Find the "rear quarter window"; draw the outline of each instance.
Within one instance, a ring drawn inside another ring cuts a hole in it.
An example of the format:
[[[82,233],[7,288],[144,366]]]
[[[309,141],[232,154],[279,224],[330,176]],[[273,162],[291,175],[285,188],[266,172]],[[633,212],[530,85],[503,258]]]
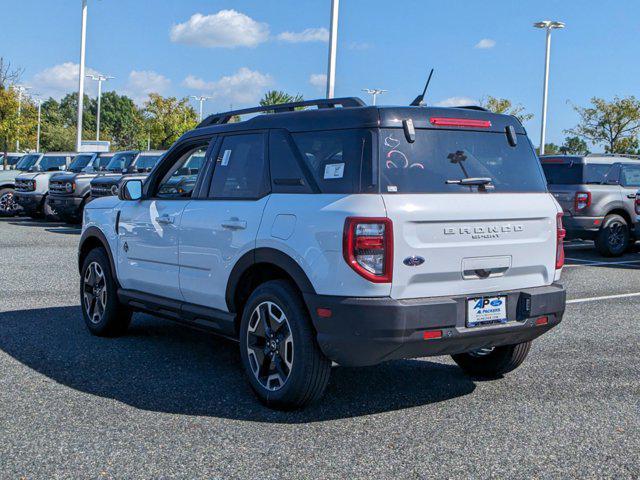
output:
[[[354,129],[352,130],[320,131],[297,133],[293,133],[292,137],[301,157],[306,164],[321,193],[353,193],[366,192],[373,182],[371,173],[372,157],[372,134],[369,130]]]
[[[603,183],[611,175],[608,175],[612,168],[612,164],[593,164],[571,163],[544,163],[543,161],[542,165],[547,182],[552,185],[557,184],[571,185],[576,184],[598,184]]]

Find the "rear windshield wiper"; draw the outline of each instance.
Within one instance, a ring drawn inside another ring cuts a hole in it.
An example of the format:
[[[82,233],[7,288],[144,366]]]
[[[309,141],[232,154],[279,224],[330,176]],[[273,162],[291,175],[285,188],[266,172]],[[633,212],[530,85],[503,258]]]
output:
[[[492,190],[495,188],[493,184],[493,180],[488,177],[468,177],[468,178],[448,180],[444,183],[449,184],[455,184],[463,186],[478,186],[480,190]]]

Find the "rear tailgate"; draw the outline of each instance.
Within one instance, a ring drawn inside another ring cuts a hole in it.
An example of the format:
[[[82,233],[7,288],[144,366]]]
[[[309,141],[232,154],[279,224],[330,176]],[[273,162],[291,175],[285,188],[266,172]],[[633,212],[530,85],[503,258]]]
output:
[[[393,280],[391,296],[397,299],[497,292],[552,284],[555,274],[557,205],[548,193],[485,194],[465,194],[383,195],[388,216],[394,220],[394,251]],[[419,261],[410,261],[417,256]]]

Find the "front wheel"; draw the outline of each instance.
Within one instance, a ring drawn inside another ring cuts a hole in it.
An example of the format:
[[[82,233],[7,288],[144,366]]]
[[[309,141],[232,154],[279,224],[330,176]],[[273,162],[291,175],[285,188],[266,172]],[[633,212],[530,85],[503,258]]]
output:
[[[0,216],[13,216],[17,214],[19,207],[17,203],[15,197],[13,188],[4,188],[0,190]]]
[[[81,274],[80,297],[85,324],[92,334],[99,336],[117,336],[122,334],[128,329],[133,312],[118,301],[116,284],[106,252],[101,248],[96,248],[90,252],[84,260]]]
[[[630,241],[630,233],[628,223],[622,216],[615,214],[611,214],[606,216],[595,240],[595,245],[600,254],[604,256],[611,257],[620,256],[628,249]]]
[[[481,349],[474,351],[460,354],[452,355],[453,360],[467,373],[474,376],[493,378],[498,377],[515,369],[522,364],[529,352],[532,342],[528,341],[520,344]]]
[[[260,285],[252,294],[244,307],[240,328],[240,351],[243,365],[252,388],[260,400],[268,407],[285,410],[301,408],[319,399],[326,388],[330,376],[331,363],[323,354],[318,346],[308,313],[297,290],[289,282],[281,280],[273,280]]]

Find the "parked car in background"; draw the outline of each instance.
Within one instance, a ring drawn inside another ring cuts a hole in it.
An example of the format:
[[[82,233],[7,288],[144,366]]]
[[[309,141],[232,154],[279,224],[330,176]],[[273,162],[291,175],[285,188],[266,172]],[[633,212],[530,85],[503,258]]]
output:
[[[113,336],[125,333],[133,311],[146,311],[238,339],[241,359],[248,381],[260,400],[272,408],[300,408],[320,398],[329,380],[332,361],[345,366],[366,366],[392,359],[448,355],[468,374],[495,378],[514,370],[525,360],[533,340],[560,324],[565,308],[565,289],[558,281],[564,264],[562,210],[548,191],[541,166],[521,123],[514,117],[471,108],[367,107],[360,99],[348,98],[273,105],[213,115],[179,138],[146,179],[126,179],[116,197],[99,198],[86,205],[79,250],[80,300],[87,329],[94,335]],[[239,114],[263,113],[247,120],[230,123]]]
[[[143,178],[147,176],[166,151],[151,150],[153,151],[142,151],[137,155],[129,166],[122,171],[122,175],[101,175],[94,178],[91,181],[90,195],[92,199],[106,196],[117,195],[119,186],[123,180],[131,178]]]
[[[44,215],[49,216],[53,215],[46,203],[46,198],[49,192],[49,182],[52,176],[68,168],[76,154],[72,152],[50,152],[42,155],[37,162],[30,167],[28,172],[21,173],[16,177],[15,184],[15,197],[18,204],[21,207],[25,214],[33,218],[39,218]]]
[[[620,256],[636,241],[636,224],[635,203],[636,193],[640,185],[640,160],[631,156],[608,154],[591,154],[586,156],[548,155],[540,157],[549,188],[564,210],[563,223],[567,232],[567,238],[576,239],[594,240],[596,248],[603,256]]]
[[[50,181],[49,192],[47,203],[51,212],[58,218],[69,223],[77,223],[81,221],[83,208],[89,197],[91,179],[106,172],[106,168],[116,154],[106,152],[104,153],[83,153],[77,155],[67,171],[53,176]]]
[[[16,165],[15,169],[0,171],[0,215],[5,216],[12,216],[18,213],[20,209],[15,196],[15,178],[22,173],[27,172],[42,158],[42,153],[32,153],[23,156]]]
[[[21,153],[8,152],[6,155],[2,154],[0,156],[0,170],[11,170],[15,169],[18,162],[25,154]],[[6,167],[5,165],[6,162]]]

